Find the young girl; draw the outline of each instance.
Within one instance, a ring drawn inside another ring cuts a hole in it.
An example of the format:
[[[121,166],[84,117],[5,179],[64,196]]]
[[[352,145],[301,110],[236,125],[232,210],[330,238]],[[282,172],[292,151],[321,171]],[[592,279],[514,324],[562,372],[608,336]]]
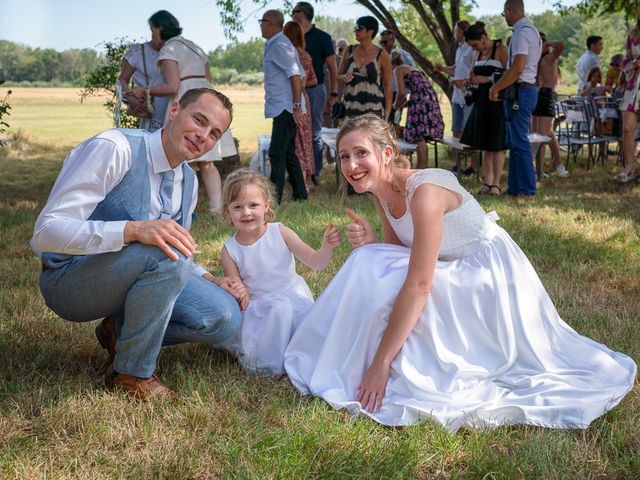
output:
[[[582,96],[589,97],[603,96],[610,92],[611,88],[607,86],[602,84],[602,72],[600,67],[594,67],[588,71],[587,78],[588,84],[581,93]]]
[[[242,325],[236,337],[223,346],[237,356],[241,365],[248,373],[269,376],[277,376],[285,373],[283,363],[284,352],[299,321],[313,303],[313,297],[303,278],[296,273],[294,256],[314,270],[324,269],[330,262],[334,247],[340,244],[340,232],[330,223],[324,234],[321,248],[317,252],[301,240],[295,232],[279,223],[268,223],[276,217],[270,206],[273,200],[272,188],[267,178],[255,172],[242,169],[231,173],[224,183],[222,217],[226,223],[235,227],[238,231],[226,241],[221,253],[221,261],[226,276],[239,277],[247,289],[248,295],[240,299],[240,306],[244,310]]]

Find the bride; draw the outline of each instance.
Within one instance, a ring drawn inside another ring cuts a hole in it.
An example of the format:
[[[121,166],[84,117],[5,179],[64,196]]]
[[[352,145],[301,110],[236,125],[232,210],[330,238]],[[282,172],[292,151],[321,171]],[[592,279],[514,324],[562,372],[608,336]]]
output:
[[[384,242],[379,243],[369,222],[351,211],[347,235],[355,250],[310,310],[295,333],[285,355],[285,366],[292,383],[303,394],[318,395],[334,406],[364,414],[385,425],[409,425],[431,417],[450,430],[522,423],[558,428],[585,428],[596,418],[615,406],[632,387],[637,367],[632,359],[575,332],[561,319],[528,259],[506,232],[495,223],[496,213],[487,214],[450,172],[439,169],[413,170],[400,167],[405,161],[398,153],[390,126],[374,115],[365,115],[347,122],[336,139],[342,174],[358,193],[372,192],[383,227]]]

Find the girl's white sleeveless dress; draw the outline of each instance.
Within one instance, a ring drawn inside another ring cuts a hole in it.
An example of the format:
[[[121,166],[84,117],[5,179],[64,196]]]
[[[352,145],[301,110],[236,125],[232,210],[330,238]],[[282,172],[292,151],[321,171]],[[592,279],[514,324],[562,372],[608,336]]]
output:
[[[238,268],[243,282],[250,295],[249,305],[243,313],[242,325],[238,334],[222,346],[236,355],[241,365],[248,373],[269,376],[281,375],[285,373],[283,363],[284,352],[297,325],[313,303],[313,296],[305,281],[295,270],[295,260],[281,234],[279,223],[269,223],[263,236],[251,245],[241,245],[234,236],[225,241],[225,247]]]
[[[596,418],[615,406],[633,386],[637,366],[632,359],[577,333],[561,319],[528,259],[511,238],[460,184],[452,173],[438,169],[426,169],[411,176],[406,183],[407,213],[400,219],[393,218],[384,204],[383,208],[396,234],[406,247],[387,244],[370,244],[356,249],[317,300],[297,329],[285,353],[285,367],[294,386],[302,393],[320,396],[335,407],[368,415],[384,425],[409,425],[430,417],[450,430],[523,423],[555,428],[585,428]],[[393,304],[406,277],[413,236],[413,226],[409,206],[415,190],[425,183],[438,185],[460,194],[464,200],[459,207],[445,215],[440,253],[428,301],[413,330],[393,362],[381,411],[370,416],[355,400],[359,383],[370,365],[386,327]]]

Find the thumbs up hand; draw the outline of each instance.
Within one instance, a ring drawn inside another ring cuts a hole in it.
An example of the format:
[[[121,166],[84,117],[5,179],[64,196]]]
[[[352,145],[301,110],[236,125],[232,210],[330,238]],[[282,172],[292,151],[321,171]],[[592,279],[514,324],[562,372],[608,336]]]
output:
[[[329,223],[323,237],[323,246],[326,245],[332,249],[340,245],[341,241],[341,236],[339,230],[331,223]]]
[[[345,209],[345,214],[353,221],[346,227],[346,235],[353,248],[356,248],[371,243],[377,242],[377,239],[370,223],[365,219],[356,214],[352,209]]]

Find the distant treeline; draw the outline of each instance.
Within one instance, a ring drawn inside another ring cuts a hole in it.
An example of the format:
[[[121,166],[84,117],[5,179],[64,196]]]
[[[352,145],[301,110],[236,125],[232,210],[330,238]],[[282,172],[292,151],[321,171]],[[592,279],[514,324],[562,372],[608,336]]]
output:
[[[0,72],[7,81],[23,85],[40,86],[62,84],[85,87],[85,77],[98,66],[106,62],[113,63],[115,69],[119,68],[120,59],[107,59],[104,53],[91,49],[71,49],[61,52],[51,49],[33,48],[5,40],[0,40]],[[575,84],[575,63],[586,47],[585,42],[588,35],[601,35],[604,39],[604,50],[601,55],[601,61],[606,71],[611,55],[625,52],[624,45],[626,34],[630,27],[623,15],[618,13],[589,18],[576,12],[563,16],[547,11],[530,17],[536,26],[553,40],[562,40],[567,44],[560,62],[564,84]],[[233,42],[209,52],[209,60],[214,84],[232,84],[239,83],[258,84],[262,82],[262,59],[264,47],[264,39],[255,38],[245,42]],[[318,26],[331,33],[335,38],[344,37],[353,44],[352,22],[330,17],[317,17]],[[491,37],[505,39],[511,32],[501,15],[482,16]],[[432,42],[419,37],[425,33],[414,33],[409,24],[405,31],[410,36],[417,36],[415,43],[434,61],[441,61],[439,53],[432,49]],[[122,45],[134,42],[127,39],[117,39]]]
[[[101,55],[95,49],[71,49],[61,52],[48,48],[44,49],[31,47],[5,40],[0,40],[0,73],[6,81],[18,83],[25,82],[33,83],[38,82],[69,84],[80,86],[83,75],[94,68],[102,61]]]

